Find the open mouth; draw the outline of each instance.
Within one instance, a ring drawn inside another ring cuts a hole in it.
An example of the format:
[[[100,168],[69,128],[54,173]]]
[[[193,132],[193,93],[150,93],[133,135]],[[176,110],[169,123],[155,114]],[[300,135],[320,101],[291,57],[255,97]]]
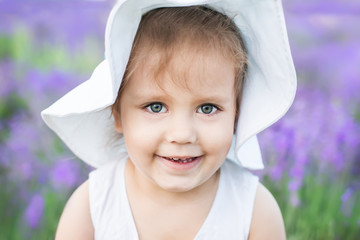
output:
[[[195,160],[199,158],[197,157],[181,158],[176,158],[166,157],[162,157],[170,161],[178,163],[185,163],[183,164],[193,162]]]

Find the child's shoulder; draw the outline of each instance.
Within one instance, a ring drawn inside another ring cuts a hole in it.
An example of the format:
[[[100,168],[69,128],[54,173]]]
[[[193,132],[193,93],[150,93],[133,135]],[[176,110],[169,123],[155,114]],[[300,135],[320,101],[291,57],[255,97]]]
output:
[[[116,180],[119,180],[123,174],[115,174],[119,171],[122,171],[125,166],[126,161],[112,161],[96,169],[89,174],[89,179],[77,188],[69,199],[63,211],[61,218],[60,218],[56,234],[56,240],[69,239],[94,239],[94,225],[92,215],[93,213],[90,208],[91,202],[99,201],[99,197],[103,199],[105,198],[102,196],[108,196],[106,192]]]
[[[61,216],[56,233],[55,240],[69,239],[93,239],[94,231],[90,214],[89,197],[89,183],[90,182],[86,181],[76,189],[68,201]]]
[[[247,196],[247,203],[253,202],[253,210],[252,212],[250,230],[248,239],[286,239],[283,218],[279,207],[275,199],[268,189],[260,183],[258,177],[245,168],[242,167],[232,161],[225,161],[223,168],[228,175],[237,186],[236,191],[243,196],[243,200]]]
[[[249,239],[286,239],[284,224],[280,209],[275,199],[265,186],[260,183],[259,182],[255,198],[251,226],[248,240]]]

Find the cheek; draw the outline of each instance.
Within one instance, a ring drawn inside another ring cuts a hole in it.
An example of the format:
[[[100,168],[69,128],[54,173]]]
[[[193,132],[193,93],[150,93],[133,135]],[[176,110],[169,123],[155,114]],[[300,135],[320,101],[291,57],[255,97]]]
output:
[[[222,124],[217,124],[213,126],[204,127],[204,124],[200,126],[202,134],[201,135],[201,142],[205,144],[202,145],[206,148],[207,151],[215,153],[224,154],[226,155],[232,143],[234,130],[233,126],[234,122],[234,120],[229,118],[221,123]]]
[[[154,151],[154,147],[156,146],[160,132],[155,125],[148,121],[145,121],[137,115],[131,115],[129,114],[125,120],[124,118],[123,125],[123,132],[127,149],[130,157],[140,156],[142,154],[147,154]]]

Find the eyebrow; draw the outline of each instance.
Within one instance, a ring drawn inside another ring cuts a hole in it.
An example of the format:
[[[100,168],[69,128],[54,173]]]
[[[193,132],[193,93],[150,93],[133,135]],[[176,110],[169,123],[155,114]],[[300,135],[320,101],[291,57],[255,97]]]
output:
[[[232,96],[226,95],[220,94],[222,95],[216,94],[214,94],[210,95],[209,94],[202,96],[198,96],[198,99],[202,101],[225,101],[232,98],[230,97]]]
[[[173,96],[166,94],[148,94],[150,95],[144,94],[134,94],[134,101],[138,100],[142,102],[157,102],[155,101],[164,102],[172,101],[175,99],[173,98],[178,98],[178,96]],[[230,101],[234,100],[230,97],[226,96],[213,95],[211,96],[203,96],[195,97],[193,100],[195,104],[210,103],[217,104],[221,106],[227,105]]]
[[[144,98],[142,97],[149,98],[153,98],[162,99],[170,95],[165,92],[166,91],[161,91],[164,93],[159,94],[159,91],[152,91],[148,89],[142,90],[138,89],[130,95],[135,98]]]
[[[160,101],[160,102],[164,101],[168,101],[170,99],[177,98],[180,96],[173,96],[167,93],[167,91],[161,89],[161,88],[154,90],[148,89],[150,88],[147,88],[143,89],[137,89],[137,91],[133,92],[132,96],[131,97],[136,100],[138,99],[142,101]],[[222,92],[216,93],[218,92],[207,93],[200,92],[196,93],[195,101],[201,103],[199,102],[207,103],[205,102],[212,103],[224,104],[231,100],[232,102],[232,97],[228,95],[224,95]]]

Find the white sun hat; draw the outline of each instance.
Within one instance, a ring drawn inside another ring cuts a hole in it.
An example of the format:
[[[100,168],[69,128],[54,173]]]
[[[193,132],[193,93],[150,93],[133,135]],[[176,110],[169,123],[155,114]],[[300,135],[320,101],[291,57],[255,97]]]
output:
[[[97,66],[89,80],[78,86],[42,112],[42,118],[46,123],[66,144],[79,158],[94,167],[99,167],[105,163],[126,157],[127,153],[122,137],[116,145],[112,141],[115,128],[110,106],[114,103],[128,62],[133,41],[140,21],[143,14],[155,8],[166,7],[201,5],[214,9],[232,18],[240,30],[245,41],[249,56],[249,68],[243,91],[241,110],[232,147],[229,152],[228,157],[240,165],[250,169],[263,169],[263,163],[256,134],[273,124],[285,114],[293,102],[296,90],[296,75],[290,51],[282,7],[281,0],[154,0],[120,0],[111,11],[107,24],[105,40],[105,51],[106,59]]]

